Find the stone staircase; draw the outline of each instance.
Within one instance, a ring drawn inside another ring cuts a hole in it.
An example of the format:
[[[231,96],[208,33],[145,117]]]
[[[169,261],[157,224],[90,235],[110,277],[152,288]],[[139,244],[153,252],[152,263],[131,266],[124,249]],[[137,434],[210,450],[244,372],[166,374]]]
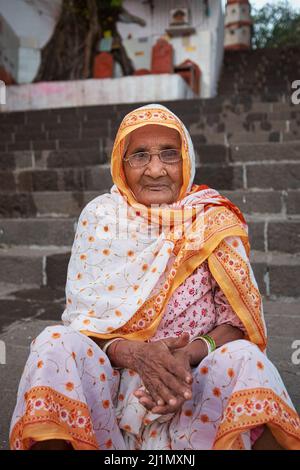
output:
[[[1,262],[0,283],[22,286],[26,284],[62,289],[65,283],[66,269],[78,215],[87,202],[103,192],[108,191],[112,184],[109,165],[109,155],[116,130],[124,114],[134,106],[113,106],[12,113],[1,115],[0,174],[0,256]],[[165,103],[186,122],[191,133],[197,154],[196,183],[205,183],[219,190],[241,208],[249,224],[253,264],[262,293],[273,299],[280,297],[294,297],[299,295],[298,280],[300,273],[300,220],[299,213],[300,193],[299,189],[300,175],[300,108],[289,103],[288,98],[270,102],[245,96],[240,99],[221,97],[211,100],[178,101]],[[268,131],[265,126],[266,121],[269,126]],[[276,133],[278,140],[273,140]]]
[[[273,51],[258,52],[226,53],[218,97],[208,100],[175,101],[163,103],[176,113],[190,130],[197,154],[196,183],[208,185],[218,190],[239,206],[249,223],[252,264],[264,300],[265,312],[270,335],[269,354],[279,368],[296,406],[300,409],[299,367],[291,363],[292,342],[300,337],[299,285],[300,271],[300,107],[291,103],[290,81],[300,78],[299,66],[292,49],[291,55],[279,53],[280,61],[276,65]],[[0,114],[0,327],[4,333],[15,320],[59,321],[64,307],[64,291],[67,267],[77,219],[82,208],[97,195],[108,191],[112,184],[109,165],[110,152],[117,128],[125,114],[139,105],[135,104],[60,109]],[[268,82],[262,80],[264,76],[270,77]],[[273,70],[284,71],[272,75]]]

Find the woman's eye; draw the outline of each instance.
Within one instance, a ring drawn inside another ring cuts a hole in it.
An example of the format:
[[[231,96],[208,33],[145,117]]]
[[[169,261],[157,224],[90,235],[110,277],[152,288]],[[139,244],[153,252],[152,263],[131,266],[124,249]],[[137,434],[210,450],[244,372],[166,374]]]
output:
[[[169,158],[169,157],[173,157],[177,155],[177,152],[173,150],[164,150],[163,154],[165,158],[166,157]]]
[[[162,157],[167,160],[167,159],[171,160],[176,158],[178,157],[178,153],[177,150],[172,149],[168,150],[169,149],[162,151]]]
[[[141,152],[136,154],[135,153],[135,158],[139,160],[140,159],[146,159],[148,158],[148,154],[143,152]]]

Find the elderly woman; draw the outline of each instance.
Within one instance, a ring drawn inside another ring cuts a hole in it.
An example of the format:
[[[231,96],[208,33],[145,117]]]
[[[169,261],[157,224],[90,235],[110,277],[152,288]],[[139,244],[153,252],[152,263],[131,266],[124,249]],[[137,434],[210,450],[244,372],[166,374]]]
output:
[[[111,169],[114,185],[109,193],[97,197],[84,208],[80,216],[68,268],[66,291],[66,307],[62,317],[64,325],[48,327],[32,342],[31,351],[20,383],[17,403],[12,420],[10,440],[12,449],[249,449],[300,449],[300,421],[278,372],[266,355],[266,334],[261,297],[249,261],[249,246],[247,225],[240,210],[216,191],[205,186],[194,185],[195,157],[190,136],[182,122],[167,108],[154,104],[134,110],[124,118],[117,134],[112,154]]]

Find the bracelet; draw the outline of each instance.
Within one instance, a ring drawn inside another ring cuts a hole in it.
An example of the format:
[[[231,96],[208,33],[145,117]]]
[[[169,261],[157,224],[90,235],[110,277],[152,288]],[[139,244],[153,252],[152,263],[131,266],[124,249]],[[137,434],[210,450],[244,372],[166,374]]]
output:
[[[201,335],[203,336],[198,336],[193,339],[192,339],[191,343],[192,342],[199,339],[203,341],[206,345],[207,346],[208,354],[209,354],[212,352],[216,349],[216,345],[215,341],[211,336],[207,335]]]
[[[117,337],[119,338],[114,338],[111,340],[107,341],[103,347],[102,346],[102,350],[105,354],[107,350],[110,345],[116,341],[120,340],[124,340],[124,338],[121,338]]]

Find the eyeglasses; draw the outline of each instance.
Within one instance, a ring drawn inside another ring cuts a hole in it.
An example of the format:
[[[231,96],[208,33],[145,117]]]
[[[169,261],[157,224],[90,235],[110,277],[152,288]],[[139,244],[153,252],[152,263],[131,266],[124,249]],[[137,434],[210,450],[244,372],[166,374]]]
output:
[[[133,168],[139,168],[147,165],[150,161],[152,155],[157,154],[161,162],[165,164],[172,164],[180,162],[182,160],[181,151],[177,149],[165,149],[158,151],[150,153],[146,151],[140,152],[135,153],[130,155],[126,158],[123,158],[124,161],[128,161],[130,166]]]

